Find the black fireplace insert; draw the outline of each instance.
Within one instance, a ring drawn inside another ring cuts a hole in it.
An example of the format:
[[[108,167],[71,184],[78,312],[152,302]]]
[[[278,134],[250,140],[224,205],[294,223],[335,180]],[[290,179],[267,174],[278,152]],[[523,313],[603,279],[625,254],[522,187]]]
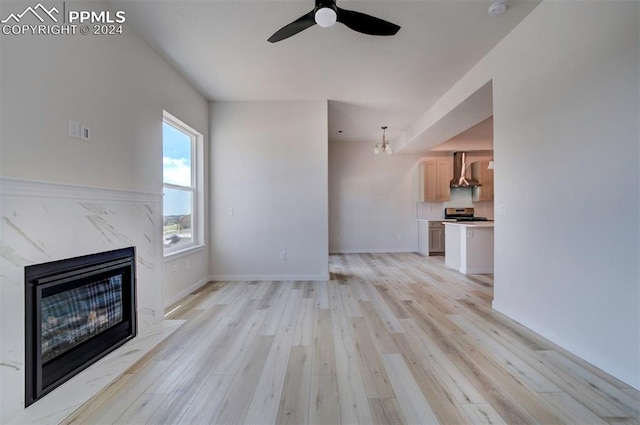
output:
[[[84,369],[134,337],[137,331],[136,306],[135,249],[132,247],[25,267],[26,290],[25,295],[25,406],[31,404]]]

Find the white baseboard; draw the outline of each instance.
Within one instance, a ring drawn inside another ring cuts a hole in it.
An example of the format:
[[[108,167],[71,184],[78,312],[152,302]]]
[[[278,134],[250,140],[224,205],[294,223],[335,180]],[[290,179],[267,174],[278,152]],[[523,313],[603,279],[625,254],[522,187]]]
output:
[[[369,253],[414,253],[418,250],[410,248],[406,248],[404,249],[348,249],[330,250],[329,254],[348,254]]]
[[[179,301],[186,296],[190,294],[206,284],[213,279],[207,277],[196,282],[173,296],[169,298],[164,300],[165,308],[166,308],[175,303]]]
[[[536,323],[521,319],[517,313],[493,301],[492,308],[524,326],[561,347],[591,364],[640,391],[640,375],[638,371],[631,371],[619,366],[613,362],[579,343],[558,334],[543,327]]]
[[[329,274],[321,274],[319,275],[213,275],[209,277],[209,280],[214,281],[324,281],[329,280]]]
[[[478,267],[480,268],[469,268],[465,271],[461,271],[462,273],[469,274],[491,274],[495,273],[493,267],[489,268],[484,267],[486,268]]]

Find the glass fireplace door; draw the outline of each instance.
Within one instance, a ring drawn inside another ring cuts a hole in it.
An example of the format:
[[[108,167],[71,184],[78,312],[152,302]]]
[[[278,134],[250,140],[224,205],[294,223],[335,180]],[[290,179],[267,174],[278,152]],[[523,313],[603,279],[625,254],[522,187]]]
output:
[[[28,267],[26,271],[26,290],[25,294],[26,308],[25,326],[26,380],[26,405],[30,404],[136,335],[134,248],[118,250]]]

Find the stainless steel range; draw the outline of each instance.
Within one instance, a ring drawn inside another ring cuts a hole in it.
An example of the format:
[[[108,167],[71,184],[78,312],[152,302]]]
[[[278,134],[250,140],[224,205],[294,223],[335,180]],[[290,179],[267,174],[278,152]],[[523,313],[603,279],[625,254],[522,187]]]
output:
[[[489,220],[485,217],[476,217],[474,214],[474,208],[470,207],[466,207],[464,208],[445,208],[445,219],[454,219],[461,222],[464,221],[486,221]]]

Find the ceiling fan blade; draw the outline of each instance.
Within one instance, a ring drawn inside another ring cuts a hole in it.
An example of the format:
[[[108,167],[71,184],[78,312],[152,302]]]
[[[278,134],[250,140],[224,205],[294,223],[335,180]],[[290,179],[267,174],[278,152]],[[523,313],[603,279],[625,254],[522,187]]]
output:
[[[370,35],[385,36],[395,35],[401,27],[392,23],[366,14],[354,11],[342,9],[338,7],[337,10],[337,21],[342,23],[351,29],[355,31]]]
[[[275,32],[268,40],[269,42],[274,43],[283,40],[292,36],[316,24],[314,17],[314,11],[311,11],[294,21]]]

